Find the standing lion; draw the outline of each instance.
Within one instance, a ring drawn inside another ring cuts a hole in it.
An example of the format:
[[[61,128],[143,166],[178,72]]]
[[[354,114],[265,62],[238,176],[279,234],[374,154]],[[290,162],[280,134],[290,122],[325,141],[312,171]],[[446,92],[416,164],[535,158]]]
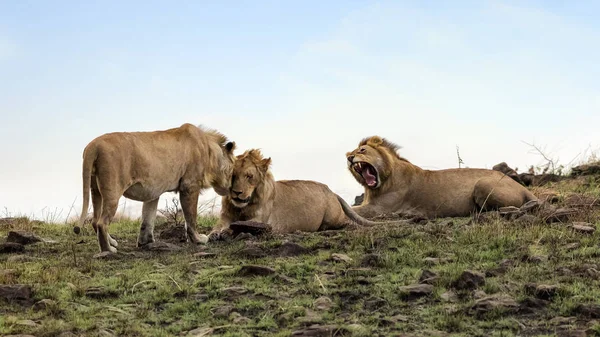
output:
[[[365,217],[373,217],[381,214],[398,213],[428,218],[469,216],[474,210],[495,209],[505,206],[521,206],[528,201],[537,199],[530,191],[501,172],[491,170],[466,168],[462,169],[424,170],[398,155],[399,146],[377,136],[362,139],[357,149],[346,153],[348,168],[357,181],[366,188],[362,205],[353,208],[357,213]]]
[[[227,141],[225,136],[213,130],[208,130],[186,123],[177,128],[151,132],[123,132],[109,133],[96,138],[87,145],[83,153],[83,207],[79,225],[81,226],[87,214],[90,191],[92,196],[93,212],[92,225],[97,235],[101,252],[116,252],[117,242],[108,234],[108,227],[114,216],[121,196],[143,202],[142,221],[137,244],[141,246],[154,242],[153,230],[159,198],[164,192],[179,192],[180,201],[186,222],[186,231],[190,240],[195,243],[206,243],[208,238],[196,232],[197,204],[201,190],[212,187],[218,195],[225,195],[229,192],[231,174],[235,158],[233,154],[235,143]]]

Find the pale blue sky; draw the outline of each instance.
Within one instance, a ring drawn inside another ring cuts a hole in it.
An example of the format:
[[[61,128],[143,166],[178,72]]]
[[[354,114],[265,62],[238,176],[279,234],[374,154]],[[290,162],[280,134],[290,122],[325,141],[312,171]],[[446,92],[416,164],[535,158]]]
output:
[[[344,156],[362,137],[377,134],[403,145],[402,154],[417,165],[434,169],[457,167],[456,146],[460,146],[462,158],[469,167],[490,167],[503,160],[522,169],[540,161],[522,141],[545,145],[552,156],[566,164],[583,151],[600,147],[600,22],[600,3],[593,1],[378,1],[105,1],[96,3],[80,1],[0,1],[0,205],[13,213],[46,217],[49,210],[62,209],[65,216],[74,200],[78,213],[81,199],[81,151],[90,140],[106,132],[166,129],[187,122],[218,128],[238,143],[240,150],[258,146],[273,159],[273,171],[277,179],[299,178],[322,181],[349,200],[362,190],[346,170]],[[135,213],[140,203],[128,202]],[[213,198],[212,190],[204,198]]]

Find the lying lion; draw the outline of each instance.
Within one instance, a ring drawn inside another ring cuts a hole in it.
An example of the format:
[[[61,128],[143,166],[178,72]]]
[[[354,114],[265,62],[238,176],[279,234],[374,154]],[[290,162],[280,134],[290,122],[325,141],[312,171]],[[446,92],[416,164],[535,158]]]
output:
[[[91,141],[83,151],[83,208],[79,224],[81,226],[87,215],[90,191],[92,196],[93,212],[92,225],[97,234],[101,252],[116,252],[117,242],[108,234],[108,227],[114,216],[121,196],[143,202],[142,221],[137,244],[141,246],[154,242],[153,228],[160,195],[166,192],[179,192],[180,202],[186,222],[186,231],[190,240],[195,243],[207,243],[208,237],[199,235],[196,231],[198,197],[202,189],[211,187],[221,196],[229,192],[231,172],[233,168],[235,143],[227,141],[225,136],[215,131],[202,129],[190,124],[184,124],[179,127],[166,130],[150,132],[121,132],[105,134]],[[80,232],[77,226],[74,231]]]
[[[467,216],[476,210],[488,210],[506,206],[514,206],[519,207],[528,201],[537,199],[532,193],[509,177],[500,172],[486,169],[448,169],[435,171],[423,170],[397,154],[398,146],[378,136],[374,136],[361,141],[358,148],[346,154],[350,171],[357,181],[365,187],[364,202],[359,206],[353,207],[358,214],[368,218],[383,214],[397,213],[427,218]]]
[[[298,230],[309,232],[330,229],[338,229],[347,225],[350,219],[363,226],[371,226],[381,224],[367,220],[359,216],[343,199],[333,192],[324,184],[312,181],[298,180],[287,180],[275,181],[269,169],[271,158],[264,158],[259,150],[249,150],[238,156],[234,166],[231,189],[229,194],[222,197],[222,205],[220,221],[216,228],[210,234],[211,238],[217,238],[223,233],[228,233],[230,223],[237,221],[255,221],[270,224],[274,233],[290,233]]]

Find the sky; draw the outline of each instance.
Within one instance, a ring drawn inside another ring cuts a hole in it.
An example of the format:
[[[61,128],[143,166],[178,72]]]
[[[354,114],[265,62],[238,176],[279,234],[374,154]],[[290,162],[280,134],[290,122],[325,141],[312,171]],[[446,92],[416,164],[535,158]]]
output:
[[[172,128],[188,122],[218,129],[238,144],[238,152],[257,147],[272,159],[272,171],[276,179],[303,179],[320,181],[349,201],[363,190],[346,169],[345,153],[354,149],[362,138],[377,134],[401,145],[400,154],[424,169],[458,168],[457,146],[465,166],[487,168],[504,161],[521,171],[544,162],[527,144],[537,144],[550,157],[566,165],[576,163],[600,148],[600,23],[597,19],[600,3],[596,1],[258,1],[22,1],[0,1],[0,216],[21,215],[56,221],[81,212],[81,165],[83,148],[95,137],[113,131],[148,131]],[[120,212],[134,216],[140,213],[141,203],[122,199]],[[214,191],[206,189],[201,201],[215,199]],[[174,194],[164,194],[160,207]]]

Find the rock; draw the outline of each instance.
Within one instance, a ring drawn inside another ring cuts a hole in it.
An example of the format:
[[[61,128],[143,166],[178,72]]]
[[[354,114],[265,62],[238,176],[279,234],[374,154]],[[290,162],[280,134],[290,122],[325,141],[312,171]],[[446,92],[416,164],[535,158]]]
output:
[[[577,320],[576,317],[566,317],[558,316],[549,320],[548,323],[553,326],[562,325],[566,325],[574,323]]]
[[[421,275],[419,279],[419,283],[424,284],[429,284],[433,285],[439,278],[439,277],[436,273],[426,269],[421,271]]]
[[[394,316],[393,316],[389,318],[391,321],[395,323],[400,322],[407,322],[409,321],[409,317],[404,315],[399,314]]]
[[[480,316],[492,311],[511,312],[516,312],[519,306],[511,297],[505,296],[489,296],[476,300],[474,304],[470,309],[470,313],[476,316]]]
[[[246,266],[242,266],[238,273],[239,276],[264,276],[276,274],[275,270],[269,267],[257,265],[244,265]]]
[[[144,245],[140,247],[141,250],[150,251],[171,252],[178,251],[182,249],[181,247],[171,243],[160,241],[156,242],[154,242]]]
[[[161,242],[165,242],[174,244],[186,242],[188,241],[187,233],[186,232],[185,225],[168,224],[166,229],[159,232],[158,237]]]
[[[518,209],[523,212],[529,212],[535,210],[539,208],[543,205],[543,202],[539,200],[530,200],[524,204]]]
[[[316,310],[323,311],[329,311],[333,306],[334,305],[332,300],[329,297],[323,296],[318,298],[313,302],[313,306]]]
[[[310,326],[306,328],[300,329],[292,332],[292,336],[298,336],[325,337],[337,335],[341,336],[350,335],[348,330],[343,329],[339,328],[333,325],[315,325]]]
[[[248,324],[252,322],[252,320],[236,312],[232,312],[229,317],[235,325],[236,324]]]
[[[26,248],[21,244],[11,242],[7,242],[5,243],[0,244],[0,254],[5,253],[3,254],[10,253],[14,253],[23,252]]]
[[[519,310],[520,312],[525,314],[529,313],[533,313],[537,310],[545,308],[550,302],[548,301],[537,298],[528,297],[528,298],[523,299],[520,303]]]
[[[440,258],[428,257],[427,257],[423,259],[424,262],[429,265],[436,265],[440,264],[441,260]]]
[[[214,257],[218,254],[214,253],[208,252],[197,252],[199,253],[194,253],[193,256],[195,258],[203,258]]]
[[[207,327],[200,327],[198,328],[197,328],[188,332],[187,335],[187,336],[194,337],[203,337],[212,335],[214,331],[214,329]]]
[[[505,207],[500,207],[498,210],[500,215],[504,218],[509,220],[513,220],[516,219],[524,214],[524,212],[520,210],[520,208],[513,206],[507,206]]]
[[[374,297],[364,302],[364,307],[368,312],[376,311],[381,308],[387,304],[387,302],[384,298]]]
[[[362,257],[360,265],[363,267],[368,267],[379,268],[384,266],[384,262],[380,254],[367,254]]]
[[[85,296],[91,298],[95,299],[114,298],[120,296],[117,292],[113,290],[109,290],[103,287],[91,287],[85,290]]]
[[[571,176],[579,176],[592,175],[596,175],[600,174],[600,163],[596,163],[592,164],[585,164],[574,167],[571,170]]]
[[[31,286],[27,285],[19,284],[14,285],[0,285],[0,298],[10,301],[28,301],[32,300],[32,293]]]
[[[525,214],[521,216],[516,220],[517,224],[524,226],[534,224],[540,221],[541,221],[538,217],[530,214]]]
[[[498,164],[497,164],[492,167],[492,170],[498,171],[503,173],[517,182],[522,185],[524,185],[524,183],[521,179],[518,173],[513,169],[508,166],[506,162],[502,162]]]
[[[3,279],[13,278],[17,276],[18,272],[16,269],[3,269],[5,270],[0,270],[0,278]],[[4,282],[2,283],[6,283],[8,282]]]
[[[457,294],[451,291],[448,291],[443,293],[440,296],[441,299],[446,302],[454,303],[458,302],[458,299]]]
[[[581,330],[573,329],[575,330],[567,329],[556,330],[556,336],[559,337],[584,337],[589,336],[587,332],[585,330]]]
[[[252,221],[237,221],[230,224],[229,228],[232,232],[232,236],[236,237],[239,234],[243,233],[247,233],[256,236],[267,233],[273,231],[269,224]]]
[[[575,222],[570,225],[572,229],[578,232],[585,234],[592,234],[594,233],[596,229],[592,224],[584,222]]]
[[[282,245],[278,247],[275,251],[278,256],[285,257],[291,257],[306,254],[310,251],[308,249],[298,244],[291,242],[287,241],[282,244]]]
[[[236,254],[234,255],[244,258],[262,258],[266,256],[267,256],[266,252],[261,248],[253,244],[249,244],[243,248],[234,253]]]
[[[17,255],[10,256],[7,258],[7,262],[16,263],[33,262],[31,261],[41,260],[38,258],[22,254]]]
[[[364,193],[360,195],[355,197],[355,198],[353,206],[358,206],[362,204],[364,200]]]
[[[576,242],[573,243],[568,244],[564,246],[563,245],[563,249],[568,250],[566,251],[571,251],[576,249],[580,247],[582,243]]]
[[[234,307],[229,305],[227,305],[220,307],[216,308],[214,312],[213,311],[213,316],[218,319],[221,319],[228,318],[233,311],[234,309]]]
[[[30,320],[19,320],[15,322],[17,323],[15,324],[25,326],[36,327],[40,325],[34,321]]]
[[[229,287],[221,289],[222,290],[220,291],[229,296],[239,296],[244,294],[248,292],[248,290],[244,287],[235,286],[233,287]]]
[[[543,212],[544,219],[546,223],[554,223],[556,222],[567,223],[571,217],[577,215],[578,211],[577,209],[569,208],[559,208],[555,210],[550,209]]]
[[[600,305],[596,304],[579,304],[573,311],[577,314],[581,316],[583,316],[587,318],[592,318],[596,319],[600,318]]]
[[[42,310],[51,308],[56,306],[57,304],[58,303],[53,300],[49,299],[42,299],[34,304],[33,307],[34,310]]]
[[[331,256],[331,260],[338,262],[344,262],[349,263],[353,261],[353,259],[348,256],[349,255],[338,253],[332,253]]]
[[[7,236],[6,241],[7,242],[17,243],[23,245],[31,244],[44,241],[41,238],[32,233],[27,232],[23,231],[10,231]]]
[[[538,299],[549,300],[553,298],[559,291],[559,287],[556,285],[547,285],[543,284],[539,285],[531,284],[526,284],[525,287],[526,292],[533,295]]]
[[[415,284],[411,285],[399,287],[400,295],[403,299],[408,300],[412,300],[423,297],[431,295],[433,292],[434,286],[427,284]]]
[[[459,277],[458,279],[453,282],[452,286],[459,290],[472,290],[477,288],[481,286],[485,283],[485,275],[481,273],[469,270],[465,270]]]

